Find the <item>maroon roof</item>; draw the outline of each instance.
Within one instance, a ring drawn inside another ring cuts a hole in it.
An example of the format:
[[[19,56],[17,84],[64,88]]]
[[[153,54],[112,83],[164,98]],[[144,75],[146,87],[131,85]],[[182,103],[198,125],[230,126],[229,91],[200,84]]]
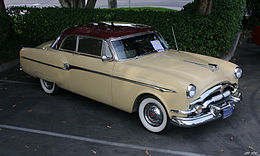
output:
[[[85,35],[90,36],[107,39],[110,38],[119,37],[127,35],[139,33],[149,31],[154,31],[155,29],[149,26],[143,25],[134,24],[128,23],[122,23],[105,22],[101,23],[94,23],[78,26],[73,27],[65,29],[62,33],[62,35]]]

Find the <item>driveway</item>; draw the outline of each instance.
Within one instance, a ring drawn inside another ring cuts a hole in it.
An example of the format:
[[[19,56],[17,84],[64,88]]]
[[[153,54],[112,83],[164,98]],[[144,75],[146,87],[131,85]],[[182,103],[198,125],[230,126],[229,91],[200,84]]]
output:
[[[235,109],[232,116],[224,120],[220,119],[207,124],[192,128],[182,128],[171,126],[166,132],[159,134],[153,134],[144,129],[139,121],[137,113],[129,114],[84,97],[72,93],[61,89],[58,94],[54,96],[46,95],[41,89],[38,80],[29,76],[15,68],[0,74],[0,155],[9,156],[17,155],[38,156],[55,156],[59,155],[66,156],[76,155],[79,156],[94,155],[105,156],[109,155],[114,156],[151,155],[155,156],[182,155],[249,155],[253,153],[255,155],[260,155],[260,77],[260,47],[242,41],[237,50],[235,58],[232,60],[242,67],[244,74],[240,82],[241,90],[243,94],[243,100]]]
[[[159,7],[170,8],[175,10],[179,10],[183,8],[182,7],[188,3],[194,1],[192,0],[166,0],[162,1],[154,0],[141,0],[143,1],[137,0],[117,0],[118,7],[129,7],[130,4],[130,7]],[[56,6],[60,6],[59,1],[57,0],[29,0],[31,1],[25,0],[5,0],[5,3],[7,7],[14,6],[23,6],[25,5],[35,7],[43,7]],[[97,8],[107,8],[108,6],[108,0],[97,0],[96,7]]]

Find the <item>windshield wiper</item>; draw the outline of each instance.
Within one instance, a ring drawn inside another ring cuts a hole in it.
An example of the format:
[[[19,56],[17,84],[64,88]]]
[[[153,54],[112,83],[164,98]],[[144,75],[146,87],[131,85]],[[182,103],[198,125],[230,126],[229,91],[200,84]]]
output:
[[[166,50],[164,49],[154,49],[154,50],[147,52],[144,53],[140,55],[133,57],[137,59],[145,55],[152,54],[153,53],[157,53],[161,51],[162,52],[164,52]],[[162,50],[163,50],[163,51],[162,51]]]
[[[163,52],[166,50],[164,49],[155,49],[150,52],[150,53],[159,52],[157,53]]]

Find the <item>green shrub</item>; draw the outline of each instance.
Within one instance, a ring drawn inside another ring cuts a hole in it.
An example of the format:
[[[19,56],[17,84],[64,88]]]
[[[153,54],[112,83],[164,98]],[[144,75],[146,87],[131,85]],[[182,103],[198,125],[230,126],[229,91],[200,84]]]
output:
[[[0,40],[0,62],[6,62],[10,60],[14,59],[18,57],[18,53],[20,49],[19,37],[16,35],[13,29],[13,23],[9,16],[5,14],[0,14],[0,31],[1,35]]]
[[[120,21],[138,23],[150,25],[157,29],[164,37],[173,48],[175,47],[171,29],[172,25],[174,28],[180,50],[190,51],[202,54],[214,56],[218,57],[220,52],[228,50],[237,32],[239,32],[241,27],[241,21],[245,6],[245,0],[235,0],[231,1],[223,0],[214,0],[212,14],[205,16],[198,14],[194,11],[195,4],[191,3],[186,6],[184,10],[178,12],[169,10],[143,9],[79,9],[57,8],[33,8],[17,7],[9,9],[9,11],[15,23],[15,29],[20,35],[24,44],[34,46],[49,40],[54,40],[61,31],[68,27],[92,22],[107,21]]]
[[[8,18],[10,17],[0,12],[0,35],[1,33],[0,42],[0,48],[3,47],[7,40],[8,36],[9,36],[12,29],[11,22],[10,18]]]

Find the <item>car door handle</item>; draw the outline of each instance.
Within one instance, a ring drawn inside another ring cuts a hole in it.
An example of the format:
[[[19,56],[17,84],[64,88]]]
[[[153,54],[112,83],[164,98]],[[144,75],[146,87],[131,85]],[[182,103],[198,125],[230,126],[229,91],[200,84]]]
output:
[[[68,63],[64,63],[64,65],[63,69],[66,70],[70,70],[70,65]]]

